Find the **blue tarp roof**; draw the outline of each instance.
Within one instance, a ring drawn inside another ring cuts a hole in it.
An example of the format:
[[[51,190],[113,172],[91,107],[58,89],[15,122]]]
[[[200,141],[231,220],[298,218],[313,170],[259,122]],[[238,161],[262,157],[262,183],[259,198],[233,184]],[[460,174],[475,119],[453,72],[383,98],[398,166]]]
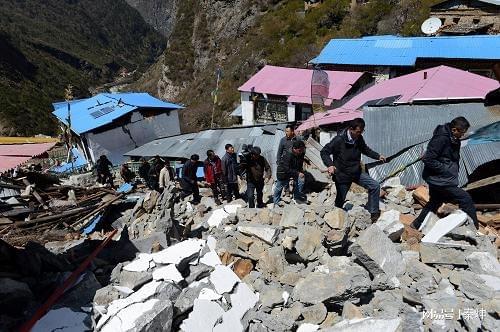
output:
[[[182,106],[172,103],[163,101],[153,97],[147,93],[101,93],[87,99],[74,100],[70,102],[71,124],[71,128],[75,133],[80,134],[90,131],[110,123],[120,117],[139,108],[177,109],[183,108]],[[53,104],[54,111],[53,114],[64,124],[68,125],[68,102],[57,102]]]
[[[323,49],[318,56],[309,62],[314,64],[372,65],[401,66],[414,66],[418,58],[465,59],[500,59],[500,35],[473,35],[471,36],[450,36],[426,37],[372,36],[354,39],[332,39]]]

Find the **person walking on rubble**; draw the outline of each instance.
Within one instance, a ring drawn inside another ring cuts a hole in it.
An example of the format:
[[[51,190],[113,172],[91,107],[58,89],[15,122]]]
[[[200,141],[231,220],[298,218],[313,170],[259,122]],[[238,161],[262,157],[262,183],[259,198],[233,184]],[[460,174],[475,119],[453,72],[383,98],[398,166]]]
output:
[[[149,187],[149,172],[151,167],[147,160],[144,157],[140,159],[141,163],[141,164],[138,169],[139,176],[143,179],[144,183],[148,184]]]
[[[213,150],[207,150],[207,158],[204,162],[204,168],[205,180],[209,185],[212,191],[215,202],[218,205],[222,204],[219,198],[219,193],[224,199],[224,195],[222,179],[222,163],[221,159],[217,156]]]
[[[279,162],[283,156],[285,151],[289,151],[289,153],[292,149],[293,142],[297,141],[298,139],[296,135],[295,136],[294,126],[290,124],[286,126],[285,131],[285,135],[280,141],[276,157],[277,164],[279,164]],[[286,185],[284,188],[285,195],[286,197],[289,193],[290,189],[290,185]]]
[[[197,181],[197,172],[199,157],[197,154],[193,154],[190,158],[184,165],[182,169],[182,176],[180,180],[180,184],[182,189],[181,198],[183,199],[188,196],[192,194],[193,198],[192,203],[196,204],[200,203],[201,199],[199,193],[199,189]]]
[[[131,183],[135,177],[135,173],[131,171],[127,163],[125,163],[121,166],[120,173],[120,174],[122,178],[125,183]]]
[[[305,154],[305,142],[298,140],[293,142],[291,151],[285,151],[283,157],[279,160],[277,168],[277,179],[273,196],[273,201],[274,205],[278,204],[281,198],[281,194],[284,187],[289,185],[290,179],[292,178],[294,182],[294,194],[293,192],[294,200],[299,204],[303,204],[307,203],[303,190],[305,183],[305,175],[303,170],[303,166]]]
[[[149,184],[150,188],[154,190],[159,190],[159,177],[161,170],[164,166],[164,162],[158,155],[154,157],[151,167],[148,174]]]
[[[231,144],[226,144],[225,147],[226,152],[221,161],[222,165],[222,177],[225,189],[227,202],[231,202],[233,195],[235,199],[240,198],[238,183],[238,165],[236,156],[234,148]]]
[[[470,127],[469,122],[463,117],[457,117],[450,122],[436,127],[422,159],[424,164],[423,179],[429,184],[429,201],[422,210],[418,217],[413,222],[410,226],[414,229],[419,229],[427,214],[432,211],[436,213],[438,209],[443,203],[448,202],[458,203],[459,207],[471,218],[476,228],[478,228],[478,221],[475,207],[472,199],[470,195],[462,189],[458,187],[458,180],[461,139]]]
[[[109,160],[106,155],[101,155],[97,161],[96,164],[96,168],[98,180],[99,183],[104,185],[105,184],[113,184],[113,181],[111,173],[110,168],[112,168],[112,164]]]
[[[247,190],[246,192],[249,208],[255,208],[255,191],[257,198],[257,207],[262,208],[265,206],[263,200],[263,191],[265,182],[270,180],[271,176],[271,168],[268,162],[261,154],[261,149],[256,146],[251,148],[250,153],[240,164],[240,168],[245,170],[246,176]]]
[[[159,187],[160,191],[162,191],[166,188],[167,188],[169,184],[173,181],[174,177],[173,178],[173,173],[171,170],[168,162],[165,162],[160,172],[159,177]]]
[[[364,120],[360,118],[356,118],[352,120],[347,128],[339,132],[329,143],[325,145],[321,151],[321,157],[324,163],[328,168],[328,173],[331,174],[335,182],[336,192],[335,207],[343,208],[347,194],[353,182],[358,184],[368,190],[368,200],[366,208],[370,213],[372,222],[375,222],[380,216],[379,202],[380,194],[380,187],[379,183],[370,177],[368,173],[362,171],[361,162],[361,153],[375,160],[385,161],[385,157],[369,148],[364,140],[362,133],[364,132],[365,124]]]

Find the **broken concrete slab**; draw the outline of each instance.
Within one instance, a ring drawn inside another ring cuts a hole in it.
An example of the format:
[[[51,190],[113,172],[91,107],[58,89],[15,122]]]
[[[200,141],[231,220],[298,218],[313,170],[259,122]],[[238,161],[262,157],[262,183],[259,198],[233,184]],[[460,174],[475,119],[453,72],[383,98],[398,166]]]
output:
[[[214,267],[218,265],[221,265],[222,263],[217,253],[216,252],[211,250],[211,251],[208,252],[200,258],[200,263],[205,265]]]
[[[402,320],[400,318],[392,319],[376,319],[369,317],[360,319],[346,320],[340,322],[334,325],[333,327],[324,329],[325,332],[371,332],[375,331],[394,332],[401,331]]]
[[[228,267],[223,265],[218,265],[210,275],[209,280],[214,286],[217,293],[221,295],[227,292],[231,291],[236,283],[240,282],[240,280],[236,274]]]
[[[156,263],[152,262],[153,258],[151,254],[143,253],[138,254],[138,258],[123,267],[123,270],[131,272],[139,272],[146,271],[151,268],[155,268],[155,264]]]
[[[60,308],[51,310],[40,319],[34,326],[31,331],[35,332],[58,331],[85,331],[91,329],[86,322],[88,319],[89,314],[82,312],[76,312],[68,308]]]
[[[125,308],[109,319],[104,326],[102,326],[98,331],[105,332],[123,331],[125,332],[148,331],[162,331],[167,332],[171,330],[173,311],[173,306],[171,302],[167,300],[161,301],[157,299],[150,299],[143,303],[135,303]]]
[[[278,229],[273,227],[261,225],[244,224],[240,224],[237,228],[238,231],[242,233],[247,235],[254,236],[262,240],[271,245],[276,241],[279,231]]]
[[[213,332],[220,331],[218,332],[233,331],[239,331],[243,332],[244,328],[241,320],[246,313],[259,301],[259,294],[255,294],[245,283],[239,283],[236,288],[235,292],[230,297],[231,305],[231,309],[226,312],[222,315],[222,323],[215,326]]]
[[[215,325],[217,321],[221,318],[224,312],[220,305],[214,302],[208,300],[204,300],[196,299],[194,303],[193,311],[189,315],[187,319],[182,322],[181,329],[183,331],[188,332],[211,331]]]
[[[478,274],[486,274],[495,276],[500,277],[500,264],[498,261],[498,259],[488,252],[474,252],[466,257],[466,261],[468,264],[471,271]]]
[[[394,244],[380,228],[376,225],[372,225],[360,234],[356,242],[350,247],[350,251],[357,257],[363,266],[373,275],[384,273],[391,276],[396,276],[401,275],[404,271],[404,266],[402,263],[402,256]]]
[[[158,264],[180,264],[183,260],[188,259],[195,255],[197,255],[206,244],[206,240],[192,239],[188,239],[183,241],[165,249],[157,253],[152,254],[154,262]]]
[[[283,212],[279,225],[284,228],[289,228],[291,227],[296,228],[301,224],[303,223],[304,214],[304,210],[301,209],[294,205],[287,205],[283,210]]]
[[[467,219],[467,214],[461,211],[457,211],[457,212],[450,215],[437,221],[430,231],[422,238],[421,242],[432,243],[436,243],[445,235],[457,227],[463,224]]]
[[[168,281],[172,281],[176,283],[180,282],[184,279],[177,269],[174,264],[171,264],[166,266],[160,267],[154,270],[152,274],[154,280],[157,281],[163,280]]]
[[[400,221],[400,212],[395,210],[391,210],[383,213],[375,224],[393,241],[398,241],[400,238],[404,230],[404,225]]]

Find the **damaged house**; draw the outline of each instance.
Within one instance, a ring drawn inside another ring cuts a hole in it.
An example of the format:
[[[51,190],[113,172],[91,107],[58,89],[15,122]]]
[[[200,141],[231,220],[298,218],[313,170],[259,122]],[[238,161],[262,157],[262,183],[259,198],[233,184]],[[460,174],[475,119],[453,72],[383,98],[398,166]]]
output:
[[[311,83],[313,76],[313,70],[307,69],[280,67],[267,65],[253,76],[238,89],[241,94],[241,106],[231,115],[242,117],[242,125],[251,125],[261,123],[304,121],[312,114]],[[323,105],[328,108],[335,107],[342,104],[373,81],[369,73],[359,72],[326,71],[328,84],[324,87],[328,90]]]
[[[61,123],[62,128],[69,128],[71,132],[73,143],[76,141],[78,148],[90,163],[94,163],[102,155],[106,155],[114,165],[119,164],[125,160],[124,153],[160,137],[175,135],[180,133],[178,110],[184,107],[157,99],[146,93],[101,93],[87,99],[74,100],[69,102],[58,102],[53,104],[54,109],[53,113]]]

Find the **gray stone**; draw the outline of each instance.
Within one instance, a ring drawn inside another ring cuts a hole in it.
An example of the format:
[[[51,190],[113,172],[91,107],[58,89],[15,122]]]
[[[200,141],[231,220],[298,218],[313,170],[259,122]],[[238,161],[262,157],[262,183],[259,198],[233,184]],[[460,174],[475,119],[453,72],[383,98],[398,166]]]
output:
[[[422,263],[431,264],[440,264],[463,265],[467,265],[466,257],[473,252],[475,248],[471,246],[464,246],[444,244],[421,243],[420,248],[420,255]]]
[[[377,318],[390,319],[397,318],[404,304],[403,301],[403,295],[401,290],[397,289],[396,290],[376,291],[374,297],[368,305],[363,306],[363,310],[367,310],[370,312],[370,316]]]
[[[119,279],[119,285],[122,286],[127,287],[133,290],[137,290],[139,288],[143,285],[152,280],[152,272],[145,271],[143,272],[132,272],[123,270],[120,274]]]
[[[200,280],[208,276],[213,271],[213,267],[205,265],[205,264],[200,263],[196,265],[191,265],[187,268],[189,268],[189,274],[185,279],[188,284],[191,284],[192,282]]]
[[[324,245],[330,255],[336,256],[345,254],[348,243],[348,228],[340,230],[334,229],[330,229],[326,235]]]
[[[61,307],[76,307],[74,308],[85,306],[89,304],[93,301],[95,293],[99,290],[102,286],[97,280],[95,276],[91,271],[87,271],[78,284],[74,285],[73,287],[66,291],[63,298],[59,301],[58,301],[57,305]]]
[[[262,240],[271,245],[276,241],[279,232],[277,228],[270,227],[270,226],[255,225],[249,224],[240,224],[237,228],[238,231],[242,233],[247,235],[254,236]]]
[[[250,312],[247,318],[249,321],[253,322],[257,321],[262,323],[268,330],[273,331],[290,331],[295,322],[293,321],[284,319],[284,318],[262,312],[261,310],[257,312]]]
[[[277,315],[281,320],[294,322],[298,320],[303,311],[304,307],[301,302],[294,302],[293,304],[286,308],[284,308],[280,311],[278,315]]]
[[[319,272],[312,272],[298,282],[293,291],[293,298],[304,303],[308,303],[315,304],[327,301],[334,303],[341,303],[346,299],[350,298],[358,294],[366,292],[370,287],[371,282],[367,271],[361,267],[357,266],[351,266],[343,270],[332,272],[327,274]]]
[[[194,303],[194,310],[190,313],[188,318],[184,320],[181,326],[181,330],[188,332],[208,331],[212,331],[212,329],[215,325],[218,320],[222,317],[224,311],[220,305],[212,301],[196,299]]]
[[[289,228],[291,227],[296,228],[300,225],[303,224],[304,218],[304,210],[301,209],[294,205],[288,205],[283,209],[283,213],[279,225],[284,228]]]
[[[389,239],[386,234],[382,232],[378,226],[373,225],[368,228],[359,236],[357,240],[350,248],[350,250],[368,270],[373,276],[381,273],[385,273],[390,276],[396,276],[402,274],[404,271],[404,266],[402,263],[402,257],[400,252],[398,252],[396,247]]]
[[[487,252],[473,252],[465,258],[467,262],[471,271],[478,274],[487,274],[496,276],[500,278],[500,264],[498,261],[498,259],[491,254]]]
[[[278,277],[282,275],[285,269],[285,259],[284,255],[283,248],[279,246],[275,247],[272,247],[264,251],[258,260],[257,269],[263,273],[264,275],[269,277],[274,276]]]
[[[335,208],[324,215],[324,219],[328,226],[332,227],[331,228],[340,230],[345,228],[346,226],[345,224],[347,219],[346,214],[346,212],[342,209],[335,207]]]
[[[115,300],[125,297],[125,294],[121,292],[112,285],[108,285],[96,291],[93,301],[94,304],[100,306],[104,306],[110,303]]]
[[[162,301],[155,299],[150,299],[143,303],[135,303],[130,306],[123,309],[116,315],[112,317],[106,323],[100,330],[102,332],[127,331],[127,332],[152,331],[170,331],[171,329],[173,314],[173,306],[171,302],[167,300]]]
[[[275,306],[284,302],[283,294],[283,290],[278,288],[274,288],[268,287],[266,289],[260,292],[260,300],[263,306],[268,308],[272,308]]]
[[[176,300],[174,305],[179,314],[182,314],[188,311],[193,307],[195,299],[197,299],[202,289],[209,287],[208,282],[201,282],[194,285],[187,286],[189,287],[184,288]]]
[[[354,319],[358,319],[363,318],[363,315],[360,309],[355,305],[348,301],[347,300],[344,304],[342,311],[342,318],[345,319],[349,320]]]
[[[468,271],[464,271],[452,270],[449,279],[452,284],[458,286],[459,290],[469,298],[481,301],[489,299],[493,291],[493,289],[487,286],[484,280],[477,275]]]
[[[391,210],[383,213],[376,223],[377,226],[393,241],[399,241],[404,229],[404,225],[400,221],[400,212],[395,210]]]
[[[302,311],[302,315],[304,319],[303,322],[305,323],[318,324],[322,323],[325,319],[327,314],[327,310],[324,304],[323,303],[319,303],[308,307],[305,307]]]
[[[289,272],[284,272],[279,278],[279,282],[286,285],[295,286],[300,279],[301,279],[301,275],[297,272],[291,271],[287,271]]]
[[[320,249],[323,236],[321,230],[314,226],[300,226],[298,229],[298,239],[295,245],[297,252],[301,258],[307,261],[319,259],[318,253],[318,249]]]
[[[400,318],[392,319],[384,320],[386,319],[376,319],[369,317],[367,318],[358,319],[350,320],[344,320],[330,328],[327,328],[322,331],[327,332],[372,332],[377,331],[392,332],[401,331],[402,324],[402,320]]]

